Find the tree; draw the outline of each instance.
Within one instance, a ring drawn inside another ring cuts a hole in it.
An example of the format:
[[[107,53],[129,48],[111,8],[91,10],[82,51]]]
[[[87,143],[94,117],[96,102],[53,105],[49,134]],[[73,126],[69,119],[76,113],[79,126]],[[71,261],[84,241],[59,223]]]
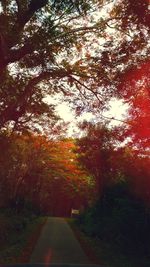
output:
[[[97,123],[96,125],[91,123],[85,123],[81,126],[86,130],[85,136],[81,138],[77,141],[79,157],[79,161],[94,177],[95,178],[98,192],[100,195],[103,191],[105,186],[109,185],[112,181],[117,180],[117,177],[116,177],[118,173],[116,171],[114,172],[113,164],[112,163],[113,159],[112,159],[115,153],[115,147],[117,143],[116,137],[115,135],[115,131],[113,130],[108,129],[106,125],[104,125]]]
[[[92,194],[94,191],[95,185],[93,180],[89,173],[82,169],[77,160],[77,156],[74,151],[75,149],[75,145],[73,140],[49,140],[44,136],[38,135],[34,135],[30,133],[26,134],[21,134],[11,133],[4,131],[0,136],[0,145],[4,152],[0,157],[0,197],[2,206],[8,206],[11,204],[13,208],[17,211],[28,203],[36,206],[38,210],[45,211],[54,215],[70,215],[71,209],[72,207],[77,206],[79,209],[81,205],[88,205],[88,202],[93,198]]]
[[[64,51],[64,46],[68,50],[73,42],[72,37],[69,37],[69,31],[70,27],[65,26],[72,19],[76,19],[79,15],[79,10],[83,11],[86,10],[86,3],[74,4],[73,1],[48,1],[44,0],[34,1],[24,1],[1,1],[1,12],[0,16],[1,24],[1,41],[0,45],[1,57],[0,67],[1,71],[1,99],[0,126],[3,127],[7,122],[12,121],[16,124],[23,124],[33,119],[35,124],[37,118],[43,115],[48,117],[53,118],[53,108],[50,104],[49,107],[43,100],[46,93],[55,91],[56,87],[53,80],[45,92],[44,86],[39,82],[49,80],[60,79],[69,76],[70,71],[61,64],[59,67],[56,58],[58,56]],[[67,40],[67,45],[65,44]]]
[[[51,183],[46,185],[46,191],[49,186],[50,192],[48,199],[48,202],[50,199],[50,205],[54,215],[56,215],[68,210],[68,216],[71,212],[71,208],[75,207],[79,209],[83,204],[83,206],[88,205],[89,201],[92,201],[94,197],[95,185],[94,181],[92,176],[79,165],[77,158],[77,154],[75,153],[76,147],[74,140],[70,140],[66,139],[66,140],[55,141],[53,148],[50,153],[51,160],[50,171],[50,177],[52,178]]]
[[[30,121],[35,124],[40,121],[53,118],[53,106],[47,105],[44,101],[44,97],[48,94],[52,95],[59,93],[65,100],[75,104],[78,114],[85,108],[94,111],[106,105],[106,101],[113,95],[118,94],[117,86],[120,80],[122,72],[146,58],[148,53],[148,23],[149,19],[148,6],[148,2],[140,0],[136,6],[134,1],[119,1],[116,4],[112,1],[107,0],[103,1],[74,1],[68,0],[62,1],[38,0],[12,1],[8,1],[1,1],[0,25],[0,50],[1,55],[0,66],[1,72],[0,76],[1,88],[0,95],[1,99],[0,112],[0,127],[15,124],[15,128],[23,125],[27,125],[31,127]],[[110,10],[104,18],[95,15],[96,10],[102,11],[106,4],[110,6]],[[143,15],[141,20],[138,12],[142,10]]]

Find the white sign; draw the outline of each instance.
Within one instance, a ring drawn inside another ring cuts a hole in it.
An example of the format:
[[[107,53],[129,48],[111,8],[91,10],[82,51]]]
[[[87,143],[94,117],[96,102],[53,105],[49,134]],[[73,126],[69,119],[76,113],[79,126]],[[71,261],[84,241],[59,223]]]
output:
[[[80,211],[76,209],[72,209],[71,211],[71,215],[79,215]]]

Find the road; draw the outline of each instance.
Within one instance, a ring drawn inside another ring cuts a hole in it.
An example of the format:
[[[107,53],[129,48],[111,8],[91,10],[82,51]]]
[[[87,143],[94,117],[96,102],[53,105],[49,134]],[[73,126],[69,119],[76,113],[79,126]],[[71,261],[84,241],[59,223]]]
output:
[[[83,251],[79,243],[67,222],[62,218],[48,218],[48,219],[42,230],[41,234],[33,252],[31,256],[30,263],[39,263],[50,264],[48,263],[57,264],[88,264],[89,262],[88,258],[87,257]]]

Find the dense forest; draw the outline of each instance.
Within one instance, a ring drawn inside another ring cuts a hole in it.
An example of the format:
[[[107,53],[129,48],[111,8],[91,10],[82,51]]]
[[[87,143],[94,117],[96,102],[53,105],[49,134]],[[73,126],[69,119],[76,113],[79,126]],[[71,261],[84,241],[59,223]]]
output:
[[[130,249],[138,262],[128,265],[115,265],[119,267],[129,266],[139,266],[146,267],[150,261],[150,251],[149,247],[150,237],[149,231],[150,223],[150,76],[149,42],[150,10],[148,0],[92,0],[88,1],[84,0],[75,1],[71,0],[0,0],[0,7],[0,178],[0,235],[4,237],[0,238],[0,250],[5,251],[9,242],[9,234],[12,230],[17,233],[22,231],[36,216],[57,216],[70,217],[72,208],[79,209],[81,213],[77,223],[84,233],[119,248],[126,257],[131,258]],[[89,112],[95,116],[94,120],[81,122],[77,125],[80,135],[68,137],[67,132],[69,125],[56,112],[57,104],[46,101],[47,97],[51,99],[58,99],[58,103],[66,103],[75,114],[76,119]],[[118,118],[104,116],[104,111],[108,110],[111,99],[119,100],[128,105],[128,111],[118,126],[111,126],[111,122]],[[2,259],[7,257],[4,252]]]

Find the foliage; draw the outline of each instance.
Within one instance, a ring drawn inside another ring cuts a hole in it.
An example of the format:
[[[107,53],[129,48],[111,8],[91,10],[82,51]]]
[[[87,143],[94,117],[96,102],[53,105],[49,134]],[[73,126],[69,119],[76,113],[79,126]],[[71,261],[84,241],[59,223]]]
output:
[[[2,152],[0,156],[0,200],[1,206],[11,206],[16,213],[21,212],[26,206],[35,207],[37,213],[42,211],[55,215],[61,211],[67,210],[68,215],[72,206],[80,206],[81,202],[85,206],[95,197],[96,191],[94,187],[96,181],[99,193],[106,193],[106,204],[104,200],[87,215],[89,223],[88,230],[90,232],[95,214],[99,217],[99,211],[102,211],[102,202],[105,208],[104,220],[96,224],[96,230],[102,237],[104,233],[109,240],[109,235],[120,244],[121,239],[125,245],[130,240],[132,245],[136,233],[142,231],[144,223],[145,213],[139,203],[135,203],[132,197],[124,194],[118,186],[118,181],[128,181],[131,193],[149,204],[149,137],[149,28],[150,22],[149,3],[145,0],[117,0],[64,1],[36,0],[14,1],[0,1],[0,125],[0,147]],[[43,130],[48,134],[58,135],[62,126],[55,114],[55,106],[46,102],[45,97],[57,96],[62,101],[67,101],[79,117],[84,110],[93,112],[101,116],[101,112],[108,107],[108,102],[113,96],[122,99],[129,104],[129,110],[128,117],[122,131],[108,129],[106,125],[86,124],[87,134],[77,141],[77,146],[73,140],[48,140],[45,136],[33,134],[33,130]],[[130,137],[131,142],[123,148],[118,147],[118,140],[125,140],[126,137]],[[131,225],[127,229],[124,223],[125,218],[129,218]],[[141,218],[141,222],[136,224],[137,212]],[[125,234],[128,229],[130,233],[126,241]],[[108,187],[115,185],[108,193]],[[100,225],[105,233],[99,231]],[[142,241],[139,236],[139,248]],[[145,231],[142,236],[147,240],[145,235]],[[113,193],[116,187],[117,193]],[[116,201],[113,207],[112,201]]]
[[[22,212],[21,214],[14,214],[11,209],[5,209],[5,211],[0,210],[0,233],[1,237],[0,244],[0,260],[1,264],[8,264],[8,263],[12,264],[19,263],[20,261],[20,257],[22,253],[26,248],[27,243],[29,239],[30,238],[37,227],[43,223],[45,219],[42,217],[38,217],[33,214],[33,211],[26,210],[26,213]]]
[[[45,121],[50,124],[54,117],[54,107],[45,103],[44,96],[58,94],[63,99],[70,102],[71,106],[75,105],[77,113],[81,113],[84,109],[94,111],[107,105],[107,101],[113,96],[120,96],[127,90],[119,90],[118,88],[123,74],[147,58],[149,51],[148,41],[149,21],[148,2],[140,0],[137,5],[134,1],[112,1],[108,0],[98,1],[53,1],[47,0],[33,1],[1,1],[0,22],[0,30],[1,34],[0,49],[1,54],[0,65],[1,72],[0,77],[1,90],[0,95],[1,100],[0,107],[0,127],[12,126],[21,130],[23,126],[34,128],[38,122],[43,126]],[[142,19],[140,15],[142,11]]]
[[[73,151],[75,146],[72,140],[53,141],[48,139],[44,136],[26,135],[12,134],[10,135],[4,132],[0,139],[1,146],[5,151],[0,158],[0,167],[1,173],[0,180],[1,190],[0,194],[1,200],[1,206],[10,206],[17,212],[23,211],[26,206],[31,206],[31,210],[35,208],[37,213],[40,211],[56,214],[62,213],[63,215],[70,212],[73,204],[78,206],[85,205],[92,197],[92,193],[94,189],[94,183],[88,173],[82,170],[78,164],[75,153]]]
[[[78,222],[81,226],[81,229],[89,235],[99,239],[103,242],[112,244],[114,248],[123,254],[130,259],[130,258],[134,257],[139,259],[140,264],[144,263],[144,257],[148,261],[150,253],[149,248],[150,234],[149,236],[150,216],[150,211],[145,207],[143,203],[129,193],[128,184],[122,183],[107,188],[103,194],[100,200],[98,200],[96,204],[81,215]],[[132,250],[132,256],[130,255]]]
[[[105,126],[93,124],[89,125],[87,123],[82,127],[86,129],[85,136],[78,141],[79,161],[97,178],[96,181],[99,186],[99,180],[101,181],[97,196],[98,200],[81,215],[78,222],[82,230],[93,239],[98,241],[100,248],[103,247],[104,251],[107,255],[106,262],[108,262],[108,258],[110,257],[115,266],[138,266],[148,266],[150,252],[149,247],[150,237],[149,233],[150,221],[150,191],[149,179],[150,175],[149,168],[150,160],[148,150],[144,153],[134,143],[120,146],[122,140],[122,131],[110,130]],[[118,255],[119,259],[115,260],[115,255]],[[112,250],[112,255],[110,255],[109,250]]]
[[[77,141],[77,150],[79,154],[78,157],[80,164],[93,175],[96,181],[98,193],[100,195],[106,187],[112,184],[116,184],[121,181],[126,181],[129,183],[131,192],[136,195],[143,200],[149,205],[150,203],[150,191],[149,179],[150,175],[149,168],[150,161],[149,154],[149,150],[145,151],[141,149],[134,144],[127,143],[127,145],[122,145],[122,131],[118,129],[109,129],[106,125],[98,124],[100,123],[94,124],[85,122],[82,126],[84,130],[84,136]]]
[[[115,161],[116,151],[115,147],[119,141],[117,140],[116,129],[110,129],[105,125],[98,123],[96,124],[84,122],[81,127],[84,128],[84,136],[77,141],[78,148],[77,150],[79,154],[78,157],[79,162],[93,175],[96,180],[97,184],[97,188],[99,193],[103,191],[104,187],[113,182],[114,182],[114,177],[117,181],[117,177],[121,179],[120,174],[120,169],[117,173],[117,169],[113,163]]]

